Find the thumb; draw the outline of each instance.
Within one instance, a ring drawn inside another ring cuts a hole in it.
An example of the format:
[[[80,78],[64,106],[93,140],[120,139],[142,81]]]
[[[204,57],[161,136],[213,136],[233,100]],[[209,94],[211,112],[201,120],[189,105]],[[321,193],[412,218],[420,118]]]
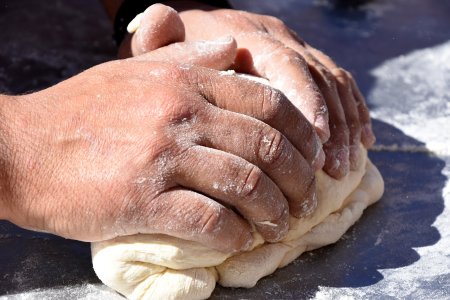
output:
[[[237,45],[235,40],[231,36],[227,36],[215,40],[201,41],[193,41],[176,43],[166,46],[136,57],[134,59],[138,60],[155,61],[163,61],[200,66],[218,70],[226,70],[231,67],[236,57]]]
[[[170,44],[184,41],[185,37],[185,30],[184,25],[177,12],[171,7],[161,4],[154,4],[147,8],[143,13],[136,16],[134,20],[131,21],[128,27],[128,31],[134,31],[133,35],[128,35],[120,46],[119,55],[121,58],[140,55]]]

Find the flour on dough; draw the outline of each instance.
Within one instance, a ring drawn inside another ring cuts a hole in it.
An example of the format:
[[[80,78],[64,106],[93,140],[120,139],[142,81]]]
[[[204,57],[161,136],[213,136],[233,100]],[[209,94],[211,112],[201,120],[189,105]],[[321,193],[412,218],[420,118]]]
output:
[[[142,234],[131,236],[119,237],[112,240],[92,244],[92,252],[94,271],[104,283],[130,299],[204,299],[209,297],[214,289],[216,282],[226,287],[253,287],[259,279],[290,263],[304,252],[336,242],[361,216],[364,209],[381,198],[384,188],[384,184],[381,175],[367,157],[367,152],[361,145],[361,157],[358,169],[349,173],[346,177],[338,181],[328,176],[322,171],[316,172],[317,184],[318,207],[315,212],[306,218],[298,219],[291,217],[288,235],[281,241],[276,243],[265,243],[258,233],[254,234],[255,241],[252,250],[236,254],[232,256],[206,247],[198,243],[163,235],[148,235]]]

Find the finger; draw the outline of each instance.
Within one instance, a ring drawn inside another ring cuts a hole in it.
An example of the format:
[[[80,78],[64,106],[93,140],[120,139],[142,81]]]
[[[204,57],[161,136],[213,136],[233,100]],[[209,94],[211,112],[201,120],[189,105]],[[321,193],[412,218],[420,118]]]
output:
[[[359,121],[361,125],[362,130],[361,135],[361,141],[366,148],[368,148],[374,144],[376,139],[372,129],[371,121],[368,107],[365,100],[356,83],[356,82],[351,74],[347,72],[349,76],[348,77],[350,80],[353,96],[356,101],[359,117]],[[337,69],[338,67],[333,61],[332,59],[320,51],[306,44],[307,49],[323,64],[331,70]]]
[[[349,131],[349,150],[350,170],[357,170],[360,154],[360,147],[359,147],[361,140],[361,126],[359,120],[359,116],[356,101],[354,98],[351,84],[347,72],[340,68],[332,70],[335,76],[341,102],[341,103],[345,112],[345,117]]]
[[[342,85],[342,77],[340,83],[335,80],[336,75],[329,71],[328,67],[324,65],[309,51],[310,47],[307,49],[296,40],[289,31],[280,29],[276,32],[271,32],[279,39],[294,50],[299,52],[306,60],[313,77],[324,97],[329,110],[330,118],[329,122],[330,126],[331,136],[330,140],[325,144],[324,148],[326,155],[326,160],[324,170],[330,175],[335,178],[342,178],[349,172],[350,168],[355,169],[358,163],[359,155],[360,128],[359,119],[356,110],[356,103],[351,92],[349,83],[347,82],[348,86]],[[333,66],[334,62],[319,51],[316,51],[320,56],[329,66]],[[334,67],[333,70],[339,70]]]
[[[180,188],[167,190],[149,203],[147,226],[140,231],[140,233],[154,233],[165,234],[187,240],[198,242],[210,248],[225,252],[233,252],[247,250],[251,245],[253,241],[249,224],[239,217],[236,213],[211,199],[198,193]]]
[[[339,179],[348,174],[350,168],[349,163],[349,134],[348,129],[344,115],[342,106],[339,101],[327,101],[330,117],[330,125],[331,135],[329,140],[323,145],[326,156],[324,168],[323,168],[326,173],[334,178]]]
[[[366,149],[370,147],[375,143],[376,139],[372,129],[372,125],[368,107],[365,100],[356,83],[352,76],[349,76],[350,80],[352,89],[359,115],[359,119],[361,126],[362,130],[361,135],[361,140]]]
[[[129,35],[125,38],[129,41],[125,41],[121,45],[125,45],[119,49],[119,56],[122,57],[137,56],[172,43],[184,41],[185,37],[185,30],[183,22],[176,11],[171,7],[161,4],[154,4],[147,8],[140,17],[138,22],[134,26],[135,32],[131,35]]]
[[[313,128],[308,121],[303,115],[281,92],[264,84],[257,83],[251,80],[226,73],[217,74],[217,72],[207,70],[203,70],[203,74],[196,79],[202,82],[198,86],[204,96],[208,101],[216,106],[226,110],[248,115],[265,123],[276,129],[284,135],[315,170],[321,169],[325,159],[320,140],[316,134]]]
[[[176,42],[184,41],[185,35],[185,30],[184,25],[176,10],[168,6],[161,4],[154,4],[145,10],[142,16],[140,24],[133,37],[136,41],[134,50],[139,54],[145,53],[169,44]]]
[[[135,59],[151,61],[151,60],[173,62],[184,64],[196,65],[218,70],[226,70],[231,66],[235,59],[237,47],[236,42],[231,36],[227,36],[211,41],[197,41],[176,43],[160,48],[136,57]]]
[[[350,137],[349,129],[347,124],[346,115],[338,89],[334,74],[330,72],[327,66],[325,66],[308,52],[304,53],[309,61],[310,70],[320,89],[324,93],[326,102],[329,112],[329,120],[331,137],[324,145],[324,149],[326,156],[324,171],[332,177],[339,179],[348,174],[350,167],[349,141]],[[301,46],[296,49],[301,49]],[[296,46],[291,44],[295,48]]]
[[[335,75],[324,65],[305,47],[305,43],[298,38],[295,33],[291,31],[285,26],[270,18],[264,22],[270,22],[272,26],[267,26],[269,33],[289,47],[304,57],[308,65],[309,70],[313,78],[320,90],[328,107],[330,116],[329,123],[331,134],[332,135],[325,148],[327,156],[324,170],[330,175],[336,178],[340,178],[346,175],[349,171],[350,157],[346,155],[349,150],[352,154],[353,169],[357,163],[355,158],[359,158],[359,139],[356,147],[349,148],[349,140],[354,141],[352,138],[356,135],[360,138],[358,127],[354,127],[349,131],[347,123],[355,126],[353,110],[348,113],[350,113],[349,120],[347,120],[347,107],[354,108],[356,104],[350,102],[354,98],[344,93],[343,89],[338,91],[338,87],[335,79]],[[344,133],[351,132],[349,137]],[[334,124],[335,120],[340,124]],[[342,123],[345,118],[346,123]],[[320,57],[324,58],[325,54]]]
[[[346,110],[341,102],[345,102],[346,106],[352,105],[348,102],[354,98],[349,98],[341,99],[345,94],[340,94],[333,74],[313,56],[301,45],[294,39],[290,37],[290,33],[288,31],[283,35],[276,36],[294,50],[301,53],[308,63],[308,67],[324,98],[329,111],[329,121],[331,137],[324,146],[326,157],[324,169],[326,173],[335,178],[342,178],[350,171],[349,150],[349,130],[346,118]],[[356,151],[359,151],[359,142],[358,146]]]
[[[177,183],[183,186],[200,192],[220,201],[223,205],[234,207],[242,216],[255,225],[256,228],[267,241],[272,242],[278,241],[284,237],[288,230],[289,212],[288,203],[279,189],[259,168],[243,159],[225,152],[200,146],[193,146],[178,159],[178,167],[174,178]]]
[[[321,51],[305,43],[305,49],[315,57],[319,62],[330,70],[332,70],[339,67],[330,57]]]
[[[324,149],[326,158],[325,160],[324,171],[328,174],[335,178],[343,178],[349,171],[349,140],[348,127],[346,121],[345,111],[342,105],[340,97],[337,90],[335,80],[327,76],[324,68],[311,65],[310,69],[312,75],[323,94],[329,113],[330,138],[324,145]]]
[[[238,35],[235,37],[240,47],[248,49],[252,55],[253,61],[253,69],[243,70],[249,73],[269,79],[271,85],[279,89],[284,93],[315,127],[320,138],[323,142],[328,139],[330,134],[328,124],[328,112],[323,98],[308,69],[306,62],[302,56],[267,34],[252,34]]]
[[[315,209],[317,202],[315,191],[315,180],[313,170],[303,157],[279,131],[260,121],[232,112],[215,108],[211,108],[209,124],[203,132],[203,142],[205,146],[217,149],[238,156],[259,167],[280,189],[288,201],[290,213],[296,217],[303,217],[309,215]]]

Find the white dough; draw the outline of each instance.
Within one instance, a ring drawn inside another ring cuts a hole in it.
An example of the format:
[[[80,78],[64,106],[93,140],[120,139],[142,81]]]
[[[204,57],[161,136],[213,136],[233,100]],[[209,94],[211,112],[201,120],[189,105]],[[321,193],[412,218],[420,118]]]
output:
[[[318,207],[310,217],[299,219],[291,217],[289,234],[280,243],[265,243],[259,234],[254,234],[255,239],[253,250],[230,256],[197,243],[162,235],[139,235],[120,237],[108,241],[91,244],[94,270],[100,279],[106,284],[130,299],[204,299],[209,297],[214,289],[216,282],[226,287],[253,287],[259,279],[290,263],[304,252],[336,242],[361,216],[364,209],[381,198],[384,188],[382,177],[376,168],[368,159],[366,150],[361,146],[361,158],[358,170],[350,172],[346,177],[338,181],[328,176],[322,171],[316,172],[317,184]]]

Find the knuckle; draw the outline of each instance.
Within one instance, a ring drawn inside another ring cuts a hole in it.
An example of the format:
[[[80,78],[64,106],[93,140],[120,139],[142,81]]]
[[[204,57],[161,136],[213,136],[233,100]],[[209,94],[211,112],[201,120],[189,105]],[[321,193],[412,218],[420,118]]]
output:
[[[339,114],[338,112],[334,112],[331,119],[333,120],[331,122],[333,129],[334,127],[336,131],[342,130],[346,130],[344,129],[347,128],[347,116],[346,116],[344,111],[343,108],[341,108]]]
[[[359,116],[356,114],[349,114],[346,116],[347,124],[348,126],[351,131],[357,131],[360,129],[360,125]]]
[[[347,77],[349,81],[354,81],[353,75],[351,74],[352,73],[344,69],[344,71],[346,75],[346,77]]]
[[[305,47],[306,50],[307,45],[303,39],[297,34],[297,32],[287,27],[286,28],[293,39],[298,42],[301,46]]]
[[[307,60],[304,56],[293,49],[289,47],[285,46],[281,44],[277,44],[274,48],[271,53],[277,56],[281,64],[293,64],[297,66],[302,66],[303,68],[307,68],[308,64]],[[303,53],[304,55],[308,55],[308,53]]]
[[[306,175],[304,177],[304,181],[303,185],[305,188],[305,193],[312,193],[315,191],[316,187],[316,182],[314,174],[311,169],[310,172]]]
[[[174,83],[178,85],[183,85],[184,87],[188,87],[197,86],[199,82],[207,81],[208,77],[201,73],[199,69],[194,66],[189,64],[185,64],[165,63],[163,66],[163,71],[156,75],[160,76],[163,75],[161,80],[165,80]]]
[[[330,83],[334,82],[334,77],[332,73],[325,67],[322,65],[320,69],[320,71],[322,74],[327,83],[332,84]]]
[[[201,220],[201,233],[209,233],[214,232],[219,228],[225,217],[225,210],[220,208],[218,205],[211,203],[205,207],[204,211],[202,215],[203,216]]]
[[[361,132],[361,125],[359,121],[359,120],[348,121],[349,134],[350,132],[353,135],[355,135]]]
[[[334,120],[333,123],[332,127],[334,132],[334,135],[344,136],[349,134],[349,128],[345,117],[339,117]]]
[[[263,178],[263,172],[257,167],[253,165],[249,165],[247,168],[243,168],[243,170],[239,172],[238,176],[238,180],[239,184],[237,191],[237,195],[241,197],[248,198],[257,193],[260,188],[260,184]]]
[[[298,65],[301,65],[305,67],[305,69],[308,65],[308,62],[306,58],[306,56],[309,56],[309,53],[307,52],[301,54],[291,48],[287,47],[286,47],[284,51],[285,55],[290,58],[290,60]]]
[[[288,157],[288,145],[283,135],[279,131],[270,128],[270,130],[266,130],[259,136],[258,147],[258,157],[261,162],[265,165],[272,169],[279,167]]]
[[[272,16],[266,16],[265,18],[268,22],[274,26],[279,27],[286,27],[285,23],[283,21],[276,17]]]
[[[263,86],[263,95],[261,105],[261,112],[263,120],[270,120],[274,119],[278,115],[279,115],[284,106],[286,99],[283,93],[276,89],[272,88],[268,86]]]
[[[347,74],[345,70],[342,68],[339,67],[334,69],[333,68],[332,72],[335,77],[343,78],[347,78]]]
[[[332,72],[328,70],[325,66],[319,63],[319,64],[315,66],[315,67],[320,74],[325,83],[330,89],[334,89],[336,88],[335,77]]]
[[[341,68],[338,68],[334,69],[332,73],[333,73],[334,77],[342,84],[346,86],[350,86],[351,82],[351,77],[349,77],[349,73],[345,70]]]
[[[152,110],[149,109],[148,115],[159,118],[165,121],[165,125],[187,125],[199,115],[197,105],[192,101],[186,101],[189,100],[193,100],[194,95],[190,98],[186,99],[177,93],[171,92],[166,92],[162,97],[160,105]]]
[[[340,132],[342,132],[343,135],[348,135],[350,131],[346,121],[342,121],[344,122],[338,122],[337,121],[336,126]]]

